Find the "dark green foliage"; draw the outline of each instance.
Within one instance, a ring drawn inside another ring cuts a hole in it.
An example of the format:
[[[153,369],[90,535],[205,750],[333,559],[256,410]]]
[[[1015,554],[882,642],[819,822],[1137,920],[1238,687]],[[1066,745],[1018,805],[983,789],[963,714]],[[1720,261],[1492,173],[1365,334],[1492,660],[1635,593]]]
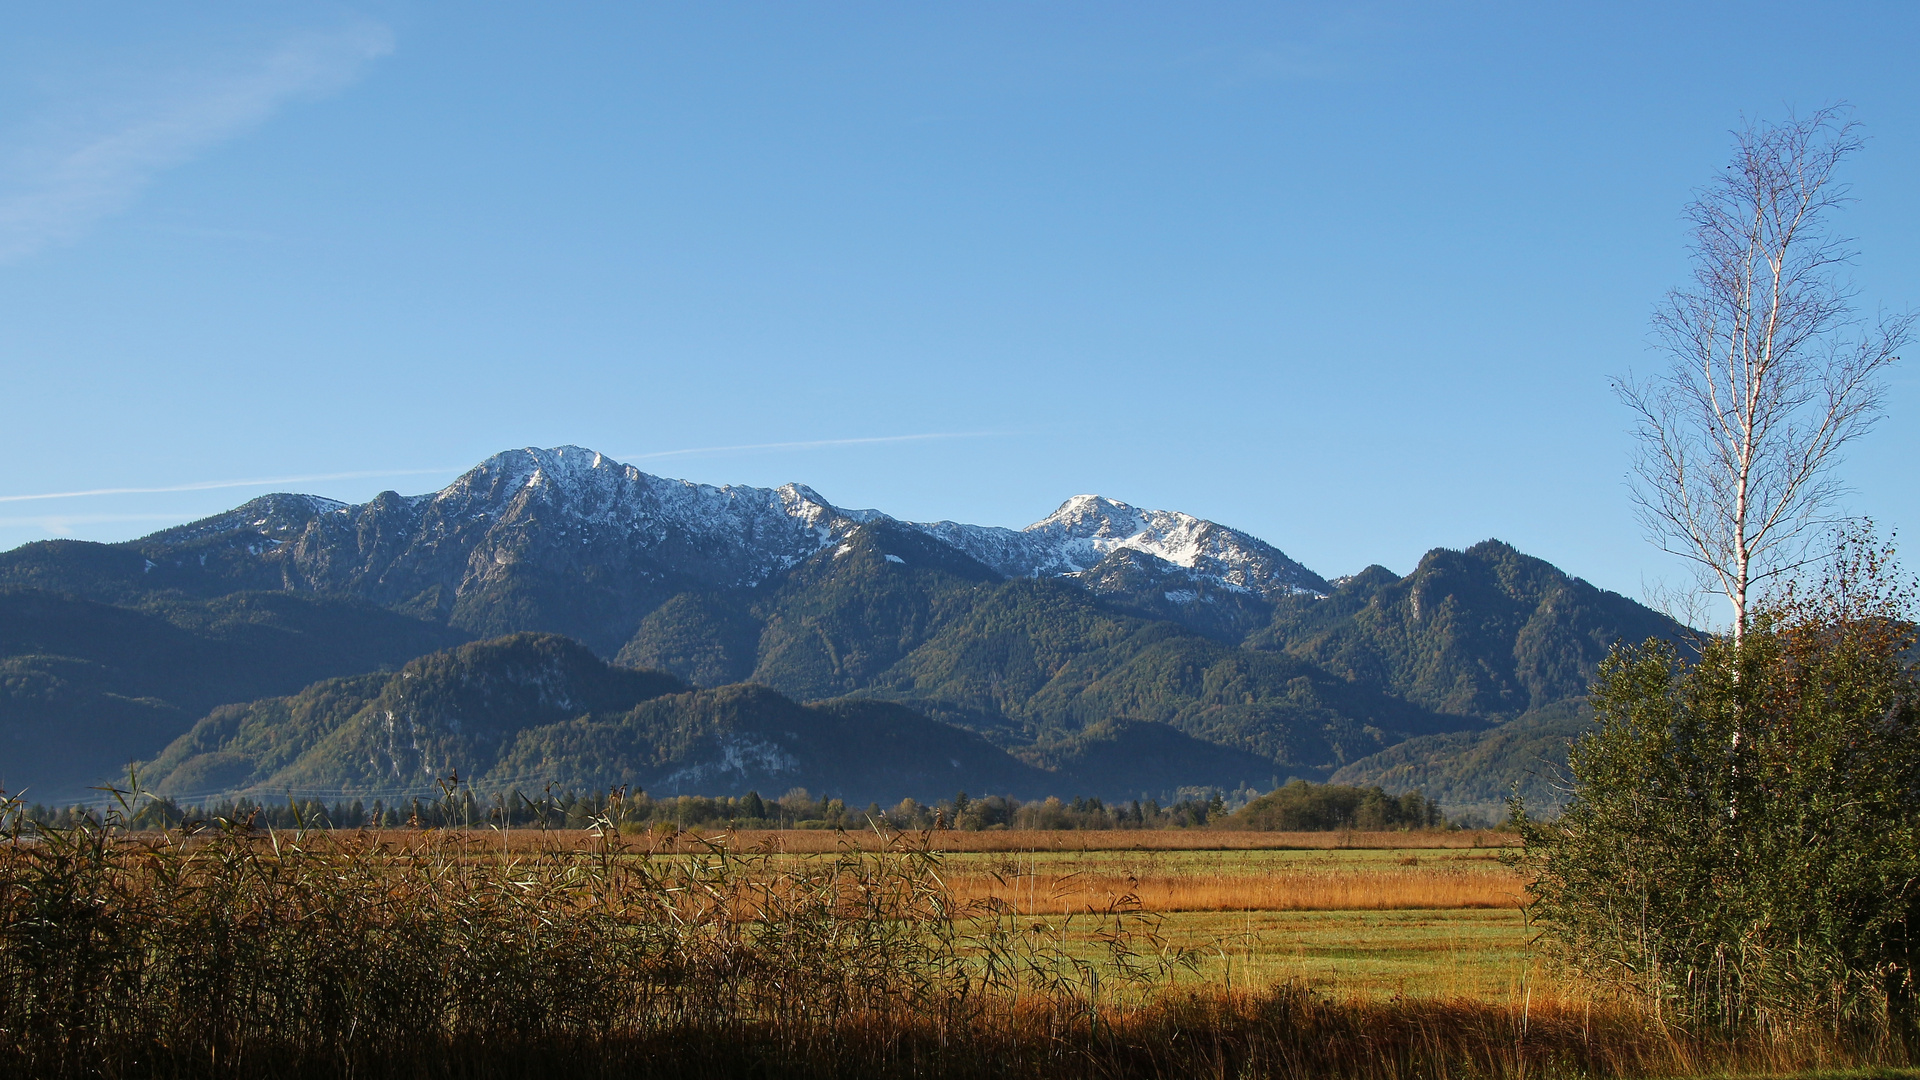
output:
[[[819,553],[795,569],[757,609],[764,626],[753,678],[803,700],[833,697],[869,687],[939,629],[964,616],[984,589],[991,589],[999,576],[970,558],[918,532],[887,523],[878,523],[855,530],[842,545]]]
[[[322,681],[292,696],[218,707],[169,744],[157,758],[143,766],[143,776],[153,790],[173,797],[196,799],[219,793],[249,790],[286,769],[317,744],[342,728],[388,685],[391,675],[373,674]]]
[[[1843,588],[1759,619],[1740,646],[1716,640],[1692,666],[1660,641],[1621,650],[1604,665],[1592,696],[1599,727],[1572,749],[1573,799],[1557,822],[1524,822],[1527,863],[1537,870],[1533,913],[1564,945],[1570,960],[1593,975],[1642,994],[1664,1012],[1734,1027],[1791,1023],[1877,1024],[1886,1009],[1909,1034],[1920,897],[1920,680],[1905,656],[1914,639],[1902,604],[1858,603],[1857,578],[1841,577]]]
[[[620,651],[615,661],[625,666],[669,671],[696,685],[710,687],[746,681],[756,666],[761,627],[748,610],[747,598],[732,593],[686,592],[676,595],[644,618],[632,639]]]
[[[562,573],[516,564],[502,568],[496,576],[459,595],[446,615],[449,625],[481,637],[521,632],[538,632],[565,635],[581,641],[603,655],[615,655],[629,638],[640,615],[656,607],[669,595],[667,586],[651,576],[636,578],[621,573],[617,567],[585,562]]]
[[[1625,598],[1599,589],[1497,541],[1487,541],[1460,552],[1441,549],[1429,553],[1413,573],[1400,580],[1377,566],[1345,581],[1327,598],[1294,597],[1281,602],[1270,628],[1248,639],[1252,647],[1285,651],[1439,712],[1503,720],[1562,699],[1583,695],[1596,668],[1616,642],[1684,638],[1682,627]]]
[[[1269,780],[1275,759],[1298,768],[1331,768],[1413,733],[1475,726],[1471,719],[1442,717],[1337,677],[1291,656],[1237,650],[1167,622],[1124,614],[1071,581],[1001,581],[988,569],[917,532],[880,522],[855,531],[842,546],[812,556],[762,599],[697,593],[678,596],[649,617],[622,655],[626,662],[657,662],[698,682],[738,673],[752,622],[761,627],[752,679],[803,701],[855,692],[898,701],[931,716],[984,733],[1004,745],[1068,739],[1119,716],[1169,724],[1196,739],[1268,760],[1269,766],[1233,765],[1231,782]],[[1169,782],[1164,771],[1098,789],[1120,793],[1224,782],[1210,774]]]
[[[1379,787],[1360,787],[1332,784],[1318,785],[1297,779],[1245,805],[1227,820],[1231,827],[1268,831],[1327,831],[1340,829],[1379,830],[1436,828],[1446,824],[1437,804],[1415,790],[1399,796],[1389,795]]]
[[[1222,824],[1227,820],[1226,804],[1218,791],[1203,797],[1186,797],[1162,806],[1158,799],[1136,800],[1109,805],[1098,798],[1074,798],[1070,802],[1057,797],[1023,804],[1010,800],[985,799],[960,818],[964,822],[991,818],[1003,820],[1009,828],[1027,830],[1193,829]]]
[[[182,592],[177,587],[155,580],[148,559],[129,546],[67,540],[55,540],[26,544],[0,554],[0,585],[23,589],[35,589],[108,604],[133,604],[160,592]],[[246,586],[237,583],[214,590],[214,594],[243,590]]]
[[[1506,801],[1516,793],[1537,813],[1556,813],[1567,798],[1566,763],[1569,745],[1592,727],[1592,711],[1583,697],[1548,704],[1489,730],[1418,736],[1334,771],[1330,782],[1362,786],[1379,785],[1390,791],[1420,790],[1435,800],[1455,819],[1494,823],[1506,818]]]

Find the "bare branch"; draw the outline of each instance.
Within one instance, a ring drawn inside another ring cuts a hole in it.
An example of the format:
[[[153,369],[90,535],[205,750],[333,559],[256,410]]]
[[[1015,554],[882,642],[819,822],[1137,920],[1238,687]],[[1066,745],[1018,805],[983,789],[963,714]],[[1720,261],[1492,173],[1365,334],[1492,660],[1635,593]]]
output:
[[[1837,274],[1854,256],[1849,240],[1830,231],[1827,218],[1851,200],[1834,176],[1840,163],[1863,146],[1857,125],[1840,106],[1777,124],[1752,124],[1736,134],[1735,154],[1724,175],[1699,193],[1685,213],[1693,228],[1693,282],[1671,293],[1653,316],[1655,335],[1671,359],[1667,372],[1643,381],[1616,379],[1615,392],[1632,412],[1639,449],[1632,468],[1636,515],[1661,549],[1694,563],[1731,605],[1734,637],[1744,636],[1753,587],[1805,565],[1821,532],[1836,522],[1835,509],[1845,490],[1832,473],[1844,446],[1870,429],[1883,410],[1883,373],[1912,334],[1914,315],[1900,315],[1863,329],[1854,317],[1853,294]]]

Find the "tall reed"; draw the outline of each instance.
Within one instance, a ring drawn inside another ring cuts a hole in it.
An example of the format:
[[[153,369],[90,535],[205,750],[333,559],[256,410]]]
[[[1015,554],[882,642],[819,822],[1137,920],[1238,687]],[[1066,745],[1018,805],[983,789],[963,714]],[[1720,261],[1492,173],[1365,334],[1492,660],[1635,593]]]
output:
[[[319,1068],[363,1072],[371,1063],[408,1060],[435,1047],[533,1046],[741,1027],[811,1034],[838,1032],[851,1020],[966,1028],[988,995],[1098,1002],[1122,986],[1156,980],[1183,957],[1139,948],[1156,940],[1137,905],[1114,905],[1099,966],[1066,947],[1064,928],[1014,923],[1007,912],[958,910],[925,838],[895,836],[877,852],[846,844],[834,857],[794,859],[715,841],[662,854],[622,836],[610,817],[582,843],[553,843],[526,850],[481,834],[427,831],[379,836],[300,828],[256,834],[246,822],[220,821],[154,833],[129,830],[130,804],[70,829],[32,829],[10,802],[0,852],[0,1060],[49,1076],[194,1072],[246,1075],[259,1063],[300,1058]]]

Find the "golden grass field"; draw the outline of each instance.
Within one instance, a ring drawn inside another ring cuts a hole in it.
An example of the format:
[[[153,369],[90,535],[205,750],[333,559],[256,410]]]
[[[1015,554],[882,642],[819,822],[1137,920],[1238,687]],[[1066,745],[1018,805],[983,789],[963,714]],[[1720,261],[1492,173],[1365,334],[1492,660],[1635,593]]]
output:
[[[1129,896],[1156,917],[1169,943],[1197,950],[1202,960],[1193,981],[1245,988],[1295,980],[1344,998],[1472,998],[1502,1004],[1542,990],[1521,910],[1523,880],[1499,860],[1514,838],[1499,831],[1277,833],[1197,830],[934,832],[927,837],[943,859],[942,875],[959,901],[997,902],[1021,918],[1063,923],[1069,937],[1091,941],[1098,913],[1121,907]],[[804,861],[851,845],[873,851],[889,840],[871,831],[744,830],[730,834],[695,832],[626,836],[632,849],[694,854],[723,839],[732,850],[761,850]],[[517,830],[483,840],[517,852],[542,844],[587,843],[588,835]]]
[[[997,900],[1021,917],[1057,922],[1070,915],[1069,935],[1090,937],[1099,913],[1119,906],[1128,895],[1156,916],[1169,943],[1197,950],[1202,960],[1193,981],[1245,989],[1295,980],[1343,998],[1470,998],[1502,1004],[1545,992],[1520,908],[1524,882],[1499,859],[1514,838],[1498,831],[1265,833],[1204,830],[943,832],[931,837],[944,856],[944,876],[959,900]],[[803,855],[829,852],[845,841],[876,847],[876,835],[806,831],[736,833],[735,843]]]
[[[1520,879],[1499,861],[1497,850],[1465,848],[1374,848],[1325,850],[1052,851],[954,854],[947,857],[948,882],[962,900],[995,898],[1026,914],[1107,910],[1131,895],[1144,908],[1160,912],[1255,912],[1502,909],[1518,907],[1522,888]]]
[[[1499,848],[1432,846],[1265,849],[1261,850],[1071,850],[951,854],[946,859],[946,877],[959,899],[1000,901],[1022,917],[1057,920],[1073,915],[1080,935],[1093,932],[1100,912],[1116,908],[1131,894],[1145,910],[1160,915],[1160,930],[1173,945],[1195,949],[1201,960],[1193,981],[1245,989],[1294,980],[1344,998],[1470,998],[1505,1004],[1535,991],[1536,962],[1520,909],[1524,881],[1499,861]],[[1379,839],[1405,841],[1410,834],[1387,834]]]

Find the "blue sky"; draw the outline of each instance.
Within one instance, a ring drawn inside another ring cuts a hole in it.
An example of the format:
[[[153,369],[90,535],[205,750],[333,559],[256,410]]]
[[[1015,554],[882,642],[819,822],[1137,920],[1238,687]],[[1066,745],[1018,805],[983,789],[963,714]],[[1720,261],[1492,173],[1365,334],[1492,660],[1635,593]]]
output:
[[[350,498],[433,489],[491,452],[522,445],[585,444],[664,475],[757,485],[802,480],[840,505],[1019,527],[1081,491],[1195,513],[1256,533],[1329,576],[1378,562],[1405,573],[1426,550],[1496,536],[1629,595],[1677,571],[1641,539],[1624,492],[1628,418],[1607,391],[1610,374],[1651,367],[1649,312],[1686,273],[1682,205],[1726,163],[1733,125],[1845,99],[1872,139],[1846,173],[1859,200],[1842,219],[1862,253],[1851,272],[1866,311],[1919,305],[1920,8],[1910,4],[1496,4],[394,5],[11,5],[0,22],[0,549],[51,536],[122,540],[278,489]],[[1894,376],[1889,417],[1845,465],[1854,510],[1913,527],[1920,377],[1911,361]]]

